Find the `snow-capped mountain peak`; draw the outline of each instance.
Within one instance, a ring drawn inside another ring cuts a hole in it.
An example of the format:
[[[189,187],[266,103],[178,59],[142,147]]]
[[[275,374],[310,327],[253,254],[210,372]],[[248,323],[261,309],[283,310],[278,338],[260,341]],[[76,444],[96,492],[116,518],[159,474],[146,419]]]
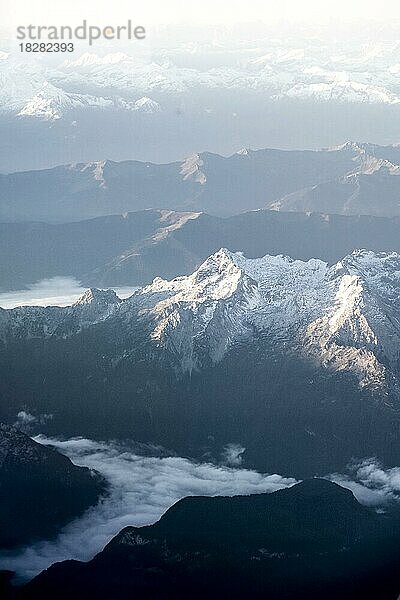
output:
[[[103,304],[101,305],[117,304],[121,302],[121,299],[117,295],[114,290],[102,290],[95,288],[89,288],[74,304],[73,306],[79,306],[90,305],[94,303],[98,305]]]
[[[190,371],[202,363],[195,347],[202,348],[205,336],[208,341],[208,349],[205,354],[214,362],[220,360],[233,340],[248,329],[246,314],[258,305],[260,299],[256,282],[240,268],[236,261],[236,256],[224,248],[208,258],[191,276],[180,277],[168,282],[157,277],[152,284],[133,296],[132,300],[141,304],[144,311],[149,314],[154,324],[151,338],[159,345],[171,350],[178,356],[180,367],[185,371]]]
[[[46,82],[41,90],[39,91],[31,98],[27,102],[18,113],[18,116],[23,117],[37,117],[47,121],[54,121],[60,119],[63,114],[63,108],[70,104],[70,97],[60,89],[56,88],[47,82]]]
[[[182,301],[199,303],[211,300],[225,300],[233,295],[241,284],[245,281],[250,285],[251,278],[243,271],[239,264],[239,255],[223,248],[206,259],[194,273],[188,276],[178,277],[171,281],[167,281],[157,277],[152,284],[143,288],[142,294],[163,294],[177,302]]]
[[[258,259],[247,259],[240,253],[234,253],[222,249],[208,258],[191,276],[177,278],[169,282],[158,279],[135,295],[135,301],[149,305],[154,322],[152,337],[161,346],[172,347],[184,362],[189,352],[191,369],[199,364],[195,359],[197,342],[202,338],[202,353],[206,338],[210,348],[210,358],[218,361],[229,348],[253,330],[268,333],[271,343],[279,345],[285,339],[293,350],[315,358],[329,368],[354,372],[362,385],[382,385],[387,369],[395,369],[399,358],[400,336],[400,323],[395,315],[400,305],[399,285],[400,281],[400,257],[396,254],[377,254],[366,251],[356,251],[332,267],[319,260],[297,261],[281,256],[268,256]],[[211,347],[215,339],[210,333],[225,341],[216,354]]]
[[[62,308],[29,307],[0,312],[0,339],[31,337],[68,336],[99,322],[110,323],[110,336],[118,323],[127,336],[127,354],[134,360],[138,327],[145,337],[149,348],[156,346],[161,356],[167,358],[181,374],[221,361],[236,344],[253,343],[253,336],[263,340],[265,352],[300,356],[334,372],[350,372],[357,378],[361,387],[379,388],[383,396],[388,389],[397,389],[396,374],[399,368],[400,328],[400,256],[395,253],[376,253],[359,249],[332,266],[314,258],[306,262],[283,256],[267,256],[251,259],[223,248],[206,259],[191,275],[178,277],[170,281],[157,278],[150,285],[138,290],[127,300],[121,301],[113,291],[89,290],[72,307]]]
[[[394,252],[376,252],[365,250],[355,250],[333,266],[330,270],[333,277],[339,274],[357,275],[364,278],[370,285],[375,284],[376,289],[384,287],[391,281],[397,281],[400,276],[400,257],[398,253]]]
[[[157,113],[161,111],[161,107],[159,103],[152,99],[146,96],[145,96],[135,101],[134,105],[134,109],[141,112],[151,114]]]
[[[361,386],[386,386],[391,372],[397,371],[399,358],[400,332],[400,323],[396,315],[400,305],[400,296],[398,290],[400,279],[400,256],[395,253],[375,253],[361,250],[354,252],[335,265],[328,271],[327,278],[331,280],[333,295],[330,299],[324,315],[317,319],[308,326],[305,340],[308,350],[333,369],[351,371],[357,375]]]

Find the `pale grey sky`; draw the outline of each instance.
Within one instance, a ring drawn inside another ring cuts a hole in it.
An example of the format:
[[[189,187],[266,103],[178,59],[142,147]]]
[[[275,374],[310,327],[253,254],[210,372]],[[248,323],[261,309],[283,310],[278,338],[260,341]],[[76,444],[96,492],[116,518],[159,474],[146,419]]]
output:
[[[319,20],[333,19],[337,20],[372,19],[391,21],[400,17],[400,3],[396,0],[351,0],[275,0],[193,0],[146,0],[142,1],[120,0],[113,2],[106,0],[87,0],[83,3],[79,0],[1,0],[0,21],[2,25],[12,29],[19,25],[31,24],[71,23],[78,22],[85,18],[100,23],[112,23],[130,18],[138,23],[152,25],[178,23],[204,24],[221,23],[231,24],[246,21],[258,21],[270,22],[278,20]]]

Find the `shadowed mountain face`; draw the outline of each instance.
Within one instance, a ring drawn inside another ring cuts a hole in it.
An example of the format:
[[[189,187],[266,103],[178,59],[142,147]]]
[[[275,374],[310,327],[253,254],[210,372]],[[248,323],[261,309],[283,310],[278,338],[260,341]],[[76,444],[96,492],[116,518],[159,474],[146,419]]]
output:
[[[4,289],[11,287],[17,288],[44,278],[65,274],[87,279],[92,277],[100,280],[102,271],[114,269],[113,262],[129,263],[132,255],[136,255],[139,262],[136,275],[132,279],[143,282],[147,280],[155,265],[148,265],[149,261],[143,254],[148,246],[157,246],[173,235],[174,230],[184,227],[186,223],[199,217],[199,213],[178,213],[172,211],[150,210],[122,215],[114,215],[85,221],[54,225],[43,223],[0,223],[0,287]],[[172,263],[173,257],[167,257],[166,262],[170,271],[177,274]],[[125,268],[117,265],[115,270],[125,272]],[[177,270],[182,262],[177,255]]]
[[[140,442],[160,444],[184,455],[218,459],[225,445],[235,443],[246,448],[245,463],[265,471],[282,472],[299,476],[321,474],[341,469],[350,459],[376,455],[389,465],[399,464],[399,351],[400,329],[398,320],[400,257],[394,253],[354,252],[331,267],[318,259],[303,262],[280,256],[251,259],[224,249],[213,254],[191,275],[168,281],[158,278],[123,302],[111,291],[90,290],[73,307],[27,307],[0,311],[0,386],[2,419],[12,423],[19,411],[54,415],[43,427],[48,434],[83,435],[98,439],[127,438]]]
[[[253,211],[227,218],[222,218],[200,213],[181,213],[159,210],[149,210],[123,215],[116,215],[79,222],[62,224],[26,223],[0,224],[0,289],[22,289],[26,285],[49,277],[70,275],[90,286],[148,285],[157,275],[166,278],[190,274],[211,254],[223,246],[255,258],[270,254],[282,254],[305,260],[318,257],[332,264],[359,247],[377,251],[400,251],[400,218],[379,218],[367,216],[349,216],[280,212],[268,210]]]
[[[135,161],[115,162],[107,161],[61,166],[46,170],[0,175],[0,221],[34,221],[57,222],[76,221],[88,218],[151,208],[171,209],[178,211],[204,211],[216,215],[232,215],[243,211],[275,205],[282,197],[307,187],[322,184],[353,173],[360,174],[376,171],[379,163],[390,164],[376,155],[398,159],[397,147],[381,147],[365,144],[350,143],[332,149],[316,151],[245,150],[228,157],[207,153],[197,154],[181,162],[160,165]],[[373,197],[362,200],[357,214],[371,214],[379,216],[399,216],[399,207],[393,202],[387,207],[379,205]],[[391,180],[394,195],[400,178],[392,176]],[[326,212],[325,206],[316,204],[312,209],[318,212]],[[346,213],[342,205],[328,211]],[[393,171],[397,164],[390,163]]]
[[[400,206],[400,167],[385,160],[376,160],[375,164],[360,171],[331,181],[322,183],[290,194],[273,203],[269,207],[276,210],[306,212],[326,212],[349,215],[393,216],[399,214]]]
[[[96,473],[86,468],[75,466],[69,459],[50,448],[40,445],[24,434],[10,426],[0,424],[0,549],[10,548],[55,535],[61,527],[95,503],[106,488],[105,481]]]
[[[122,531],[89,564],[69,561],[52,566],[20,591],[18,598],[91,598],[124,600],[130,598],[220,598],[227,594],[231,597],[269,598],[274,599],[323,597],[352,599],[373,598],[394,599],[398,590],[396,571],[399,562],[394,551],[398,524],[359,505],[351,492],[325,480],[312,479],[276,493],[228,498],[187,498],[177,503],[154,525],[139,528],[129,527]],[[386,583],[382,590],[382,577]]]

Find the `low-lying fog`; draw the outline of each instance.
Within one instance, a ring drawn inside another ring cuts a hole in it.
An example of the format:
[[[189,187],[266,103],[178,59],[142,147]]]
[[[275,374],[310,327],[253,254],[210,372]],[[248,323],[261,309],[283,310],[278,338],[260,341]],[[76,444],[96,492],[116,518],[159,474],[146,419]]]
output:
[[[0,307],[6,309],[14,308],[18,306],[67,306],[73,304],[84,293],[87,288],[81,286],[80,282],[71,277],[55,277],[50,279],[46,279],[31,285],[27,289],[7,292],[0,292]],[[131,295],[137,287],[115,287],[115,291],[120,298],[125,298]]]
[[[52,444],[69,457],[77,464],[94,468],[105,476],[111,485],[111,494],[96,507],[88,511],[80,518],[70,524],[63,530],[55,541],[37,543],[15,555],[3,555],[0,559],[0,569],[11,569],[23,578],[31,578],[54,562],[72,558],[80,560],[88,560],[101,550],[110,539],[125,526],[132,525],[140,526],[154,523],[176,501],[188,495],[228,495],[270,492],[294,484],[296,480],[274,475],[265,475],[252,471],[208,464],[198,464],[179,457],[160,458],[139,456],[125,449],[85,439],[74,439],[66,441],[49,440],[40,435],[35,441]]]
[[[15,571],[21,580],[31,578],[55,562],[67,559],[89,560],[97,553],[124,527],[130,525],[140,526],[154,523],[173,504],[181,498],[190,495],[230,495],[270,492],[293,485],[296,480],[276,474],[269,475],[243,469],[205,463],[197,463],[178,457],[139,456],[125,447],[97,442],[82,438],[63,441],[37,436],[36,441],[54,446],[72,459],[74,463],[96,469],[106,477],[111,487],[111,494],[81,517],[65,527],[54,541],[42,541],[15,553],[8,553],[0,556],[0,569],[9,569]],[[380,510],[399,500],[400,486],[400,468],[384,469],[372,458],[352,467],[346,475],[332,474],[328,478],[352,490],[360,502]]]

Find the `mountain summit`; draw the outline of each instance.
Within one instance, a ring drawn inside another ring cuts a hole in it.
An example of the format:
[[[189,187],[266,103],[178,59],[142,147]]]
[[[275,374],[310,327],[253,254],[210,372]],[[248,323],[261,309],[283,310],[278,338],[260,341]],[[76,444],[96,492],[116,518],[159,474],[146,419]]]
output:
[[[89,290],[73,307],[25,307],[0,311],[0,364],[4,402],[0,412],[9,422],[21,410],[50,413],[56,416],[45,426],[53,435],[66,430],[72,435],[109,436],[159,444],[187,455],[221,457],[227,444],[237,444],[246,449],[245,460],[259,468],[303,476],[341,468],[351,459],[375,456],[394,465],[400,460],[398,440],[400,320],[400,254],[357,250],[332,266],[320,260],[301,261],[280,255],[252,259],[223,248],[208,257],[192,274],[168,280],[158,278],[123,301],[111,291]],[[29,381],[29,396],[24,383]]]
[[[376,253],[365,250],[355,251],[331,267],[325,262],[315,259],[304,262],[280,255],[251,259],[223,248],[209,257],[191,275],[178,277],[169,281],[158,278],[123,302],[112,290],[89,289],[72,307],[62,308],[23,307],[0,312],[0,336],[4,339],[13,335],[34,337],[65,336],[100,322],[125,322],[129,333],[138,327],[147,332],[149,343],[168,355],[179,371],[185,372],[218,362],[237,344],[251,340],[254,335],[265,337],[268,346],[310,357],[332,370],[354,372],[361,386],[376,386],[383,391],[395,383],[399,360],[400,326],[396,314],[400,307],[400,256],[396,253]]]

